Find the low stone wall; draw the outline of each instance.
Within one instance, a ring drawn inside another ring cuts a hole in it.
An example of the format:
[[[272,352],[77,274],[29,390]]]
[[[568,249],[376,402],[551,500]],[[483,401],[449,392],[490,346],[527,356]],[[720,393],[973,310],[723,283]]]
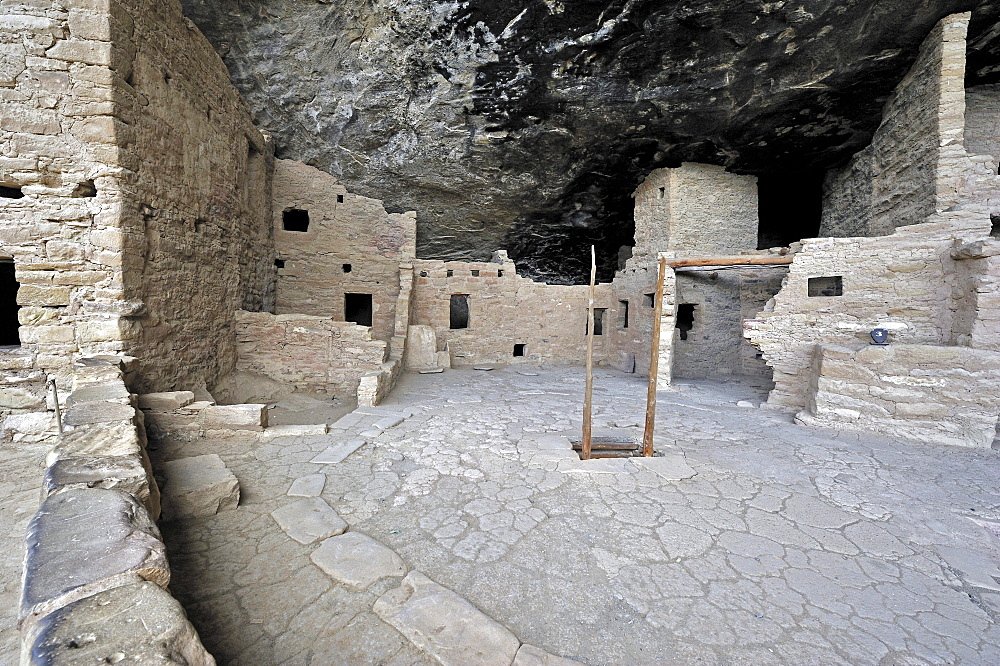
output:
[[[167,591],[170,575],[164,545],[155,522],[160,512],[159,493],[147,458],[143,416],[123,380],[124,360],[105,357],[80,359],[74,365],[73,391],[66,400],[63,418],[66,430],[47,456],[42,505],[29,524],[20,610],[23,664],[92,663],[179,663],[214,666],[216,660],[205,650],[179,603]]]
[[[1000,405],[996,387],[1000,382],[1000,353],[962,347],[907,344],[894,344],[884,347],[870,345],[860,349],[823,345],[817,350],[813,381],[809,391],[807,408],[796,417],[802,424],[871,431],[922,442],[988,448],[994,440]]]
[[[391,385],[392,376],[378,380],[378,374],[391,372],[398,361],[389,359],[387,342],[374,339],[370,328],[325,317],[293,314],[274,315],[269,313],[240,311],[236,314],[238,352],[237,371],[256,374],[293,387],[297,390],[330,392],[342,395],[358,394],[363,379],[371,373],[376,375],[375,383],[383,382],[383,395],[387,392],[386,381]],[[365,383],[364,396],[379,394],[377,386],[373,394],[370,377]]]

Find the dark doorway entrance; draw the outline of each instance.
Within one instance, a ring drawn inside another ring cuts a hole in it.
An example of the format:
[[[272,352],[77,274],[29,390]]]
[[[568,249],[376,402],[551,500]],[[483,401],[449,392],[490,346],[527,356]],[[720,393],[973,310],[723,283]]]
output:
[[[758,212],[759,216],[758,249],[767,249],[773,247],[785,247],[794,242],[818,236],[821,222],[824,172],[805,172],[797,173],[765,174],[758,176]]]
[[[345,321],[349,321],[364,326],[372,326],[373,310],[372,294],[345,293]]]
[[[467,294],[452,294],[450,298],[450,329],[466,329],[469,325],[469,306]]]
[[[12,260],[0,260],[0,346],[20,345],[18,330],[19,325],[18,318],[18,311],[20,306],[16,303],[16,299],[19,285],[15,278],[15,267]]]

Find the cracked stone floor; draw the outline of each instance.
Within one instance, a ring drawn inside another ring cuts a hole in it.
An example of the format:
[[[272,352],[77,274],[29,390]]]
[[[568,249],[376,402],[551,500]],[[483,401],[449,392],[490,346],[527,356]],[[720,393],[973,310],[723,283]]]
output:
[[[204,440],[177,447],[184,456],[216,451],[238,477],[244,494],[237,510],[162,525],[173,570],[172,588],[220,664],[430,664],[434,661],[371,611],[374,601],[401,581],[390,577],[359,593],[334,582],[308,558],[320,543],[302,545],[290,539],[269,514],[296,499],[285,494],[295,479],[320,472],[327,476],[322,496],[355,531],[369,535],[395,550],[409,566],[461,595],[528,644],[588,664],[1000,664],[999,453],[930,446],[794,425],[789,414],[737,406],[737,401],[761,402],[765,388],[747,381],[681,382],[677,391],[659,393],[657,450],[684,457],[697,476],[674,482],[645,469],[597,474],[528,455],[520,442],[578,428],[584,381],[581,368],[527,369],[522,366],[491,371],[457,370],[435,375],[406,374],[374,419],[396,411],[409,417],[377,434],[363,421],[325,436],[288,436],[258,442]],[[646,388],[643,378],[598,369],[595,381],[595,425],[640,433]],[[362,437],[369,442],[338,464],[309,462],[333,443]]]

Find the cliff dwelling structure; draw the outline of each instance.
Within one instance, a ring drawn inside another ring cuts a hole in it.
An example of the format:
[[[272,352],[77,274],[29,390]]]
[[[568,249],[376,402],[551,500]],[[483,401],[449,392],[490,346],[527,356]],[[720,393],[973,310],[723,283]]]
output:
[[[1000,664],[1000,6],[985,2],[715,3],[436,3],[178,0],[0,0],[0,429],[6,461],[0,476],[0,664],[499,664]],[[590,427],[606,447],[592,460],[586,450]],[[651,434],[652,455],[640,455],[644,431]]]

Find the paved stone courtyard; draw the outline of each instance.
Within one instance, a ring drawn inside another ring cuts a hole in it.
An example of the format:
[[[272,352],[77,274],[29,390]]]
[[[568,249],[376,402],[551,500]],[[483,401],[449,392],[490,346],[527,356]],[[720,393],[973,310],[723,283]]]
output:
[[[163,445],[174,455],[220,454],[241,482],[242,498],[238,509],[162,525],[173,567],[172,587],[220,664],[433,664],[432,652],[388,625],[402,614],[385,611],[408,568],[407,585],[429,579],[458,594],[526,644],[588,664],[832,664],[1000,664],[1000,590],[996,536],[1000,522],[997,452],[923,446],[795,426],[789,415],[742,406],[762,401],[765,389],[742,381],[681,383],[678,391],[659,394],[658,447],[664,464],[649,469],[630,460],[578,462],[542,451],[547,434],[577,429],[584,381],[581,368],[491,371],[457,370],[435,375],[407,374],[384,406],[355,411],[333,425],[328,435],[266,436],[262,442],[230,441]],[[282,509],[317,493],[347,524],[345,535],[366,535],[391,548],[406,565],[374,583],[341,583],[325,555],[331,540],[301,544],[275,522]],[[633,376],[599,369],[595,382],[595,425],[639,435],[646,383]],[[5,542],[5,626],[10,625],[24,523],[37,502],[35,464],[23,480],[8,479],[2,517]],[[2,663],[16,663],[16,633],[5,627]],[[361,441],[368,442],[339,462],[309,462],[338,459]]]

